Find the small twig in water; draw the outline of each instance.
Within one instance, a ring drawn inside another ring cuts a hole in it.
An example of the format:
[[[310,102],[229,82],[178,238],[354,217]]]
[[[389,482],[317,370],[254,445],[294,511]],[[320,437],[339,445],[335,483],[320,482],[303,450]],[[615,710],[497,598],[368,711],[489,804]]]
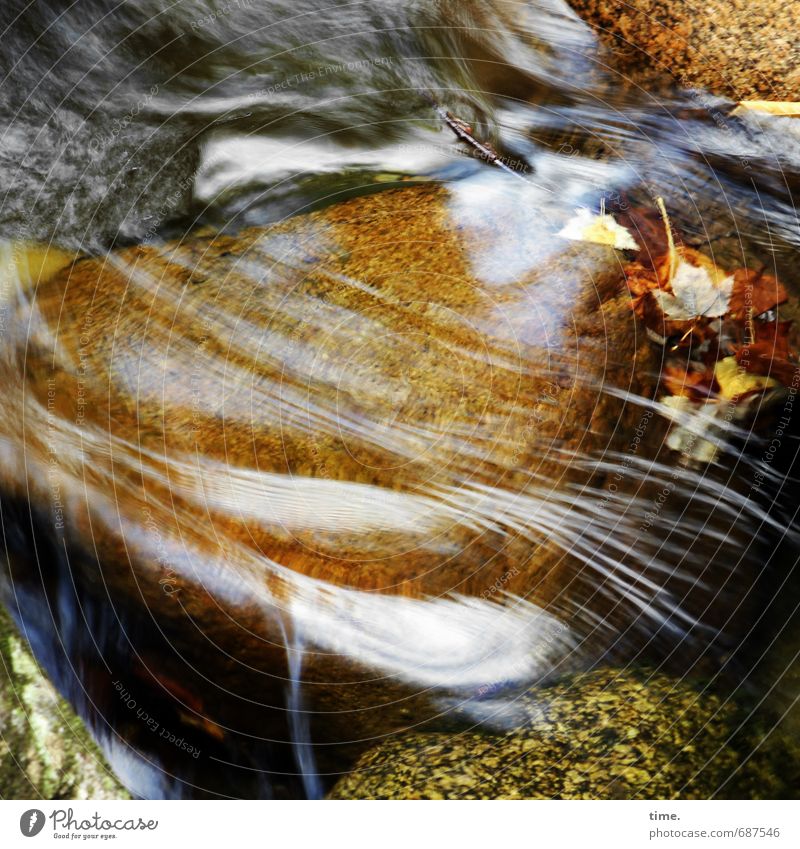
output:
[[[458,138],[480,153],[483,159],[521,180],[527,182],[526,178],[503,162],[499,155],[490,144],[479,142],[472,133],[472,128],[465,122],[457,118],[428,95],[424,94],[425,98],[429,101],[439,116],[454,133]]]

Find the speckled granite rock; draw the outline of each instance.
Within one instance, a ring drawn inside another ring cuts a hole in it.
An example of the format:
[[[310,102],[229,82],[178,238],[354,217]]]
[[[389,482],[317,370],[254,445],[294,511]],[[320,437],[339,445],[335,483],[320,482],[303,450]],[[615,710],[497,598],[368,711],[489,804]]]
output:
[[[528,798],[593,799],[616,798],[706,798],[716,795],[741,798],[778,798],[796,793],[800,750],[795,742],[777,738],[754,754],[749,739],[763,740],[763,730],[750,738],[735,734],[741,717],[736,706],[668,677],[643,671],[599,670],[523,696],[516,706],[526,716],[524,726],[499,734],[470,733],[452,736],[438,732],[394,737],[364,755],[353,772],[338,783],[330,796],[337,799],[388,798]],[[772,772],[770,752],[780,749],[780,776]]]
[[[42,798],[53,799],[113,799],[128,798],[128,794],[115,779],[83,726],[39,669],[6,613],[0,607],[0,799]]]
[[[594,27],[617,55],[621,70],[634,72],[643,68],[658,69],[671,75],[686,87],[702,87],[735,100],[747,99],[800,100],[800,44],[796,35],[800,27],[800,4],[764,0],[754,3],[749,0],[623,0],[568,0],[573,8]]]

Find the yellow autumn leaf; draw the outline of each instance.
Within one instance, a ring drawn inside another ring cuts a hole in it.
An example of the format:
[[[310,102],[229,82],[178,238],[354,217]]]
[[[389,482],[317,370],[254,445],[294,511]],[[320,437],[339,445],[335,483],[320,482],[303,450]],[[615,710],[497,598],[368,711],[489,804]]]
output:
[[[44,245],[30,244],[23,242],[10,242],[0,247],[0,272],[4,286],[17,282],[25,286],[39,282],[44,282],[57,272],[71,263],[76,257],[75,253]],[[17,281],[10,279],[15,273]]]
[[[756,111],[778,116],[791,117],[800,117],[800,102],[790,101],[783,101],[745,100],[738,103],[737,107],[733,110],[732,115],[741,114],[748,111]]]
[[[738,364],[735,357],[731,356],[720,360],[715,365],[714,374],[721,391],[721,395],[726,398],[731,399],[752,391],[769,388],[780,385],[775,379],[767,376],[748,373]]]
[[[664,223],[668,247],[665,264],[661,275],[663,281],[671,291],[655,293],[666,316],[675,320],[688,320],[695,317],[719,317],[728,311],[733,290],[734,278],[701,253],[691,248],[675,245],[669,219],[663,199],[659,196],[656,201]]]

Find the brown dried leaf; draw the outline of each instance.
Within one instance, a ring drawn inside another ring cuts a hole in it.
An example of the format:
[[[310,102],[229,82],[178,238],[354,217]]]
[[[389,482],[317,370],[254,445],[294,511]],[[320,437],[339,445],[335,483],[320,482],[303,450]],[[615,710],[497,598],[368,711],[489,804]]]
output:
[[[729,315],[733,318],[745,320],[750,316],[756,316],[768,311],[787,300],[788,292],[776,278],[763,272],[763,270],[757,271],[741,268],[734,273],[734,284],[730,302]]]
[[[645,300],[650,291],[659,288],[659,281],[654,271],[637,262],[632,262],[626,266],[624,270],[626,282],[631,295],[631,304],[635,314],[640,318],[645,319]]]
[[[680,396],[700,400],[704,400],[714,394],[714,375],[713,368],[708,368],[703,371],[695,370],[688,370],[681,365],[666,365],[662,372],[662,383],[667,391],[674,396]]]
[[[617,220],[631,232],[638,243],[641,247],[635,259],[645,268],[654,269],[656,259],[663,256],[667,251],[668,245],[663,222],[659,213],[652,208],[640,207],[635,207],[617,214]]]

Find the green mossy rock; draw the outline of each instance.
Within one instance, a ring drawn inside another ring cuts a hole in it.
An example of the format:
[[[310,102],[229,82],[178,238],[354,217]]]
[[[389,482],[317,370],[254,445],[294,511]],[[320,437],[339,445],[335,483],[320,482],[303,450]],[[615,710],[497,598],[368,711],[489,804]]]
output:
[[[116,780],[83,725],[40,670],[6,612],[0,608],[0,799],[128,799],[128,793]]]
[[[527,692],[514,703],[519,725],[506,733],[418,734],[396,736],[363,755],[353,772],[341,780],[330,794],[333,799],[391,798],[396,799],[494,799],[498,798],[561,799],[693,799],[713,797],[776,798],[796,793],[800,747],[776,736],[756,750],[756,745],[764,739],[763,729],[749,738],[738,731],[742,712],[732,703],[664,675],[638,671],[607,669],[576,676],[557,685]],[[770,768],[779,749],[776,773]]]

